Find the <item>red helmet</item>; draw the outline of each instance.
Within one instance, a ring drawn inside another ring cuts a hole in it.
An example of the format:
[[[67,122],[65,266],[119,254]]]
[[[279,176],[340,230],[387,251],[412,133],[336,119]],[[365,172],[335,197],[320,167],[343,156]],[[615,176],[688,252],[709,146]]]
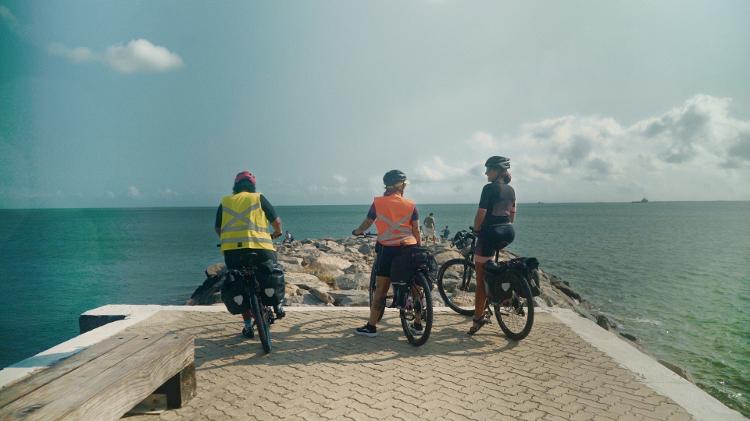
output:
[[[237,174],[234,181],[235,185],[241,181],[244,180],[248,180],[251,184],[255,185],[256,184],[256,180],[255,176],[250,172],[248,171],[244,171]]]

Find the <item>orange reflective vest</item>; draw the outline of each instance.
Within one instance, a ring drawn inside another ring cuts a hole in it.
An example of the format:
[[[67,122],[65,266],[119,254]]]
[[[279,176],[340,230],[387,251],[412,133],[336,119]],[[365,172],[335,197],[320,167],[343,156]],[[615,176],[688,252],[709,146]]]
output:
[[[416,206],[414,202],[405,198],[398,194],[394,194],[386,196],[376,197],[374,202],[376,217],[375,222],[378,232],[377,242],[385,246],[416,245],[417,241],[412,232],[412,216]]]

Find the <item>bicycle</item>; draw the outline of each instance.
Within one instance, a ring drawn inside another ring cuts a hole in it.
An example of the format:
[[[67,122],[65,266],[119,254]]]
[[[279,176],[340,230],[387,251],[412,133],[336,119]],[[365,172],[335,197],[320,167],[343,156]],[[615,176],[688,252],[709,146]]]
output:
[[[413,247],[404,249],[403,253],[395,258],[392,266],[391,289],[393,298],[388,308],[398,308],[401,325],[408,342],[415,346],[420,346],[427,342],[431,333],[433,322],[433,308],[431,287],[433,283],[430,273],[435,266],[434,259],[425,249]],[[376,260],[371,271],[369,297],[370,308],[372,308],[376,286]],[[384,315],[386,295],[377,320],[381,320]],[[424,327],[421,332],[411,328],[416,321]],[[394,267],[398,273],[394,279]],[[403,281],[398,279],[408,279]]]
[[[221,298],[226,304],[230,299],[240,307],[243,300],[247,299],[249,303],[248,306],[256,326],[261,344],[265,353],[270,353],[271,349],[271,337],[270,326],[276,320],[276,316],[271,306],[263,304],[261,296],[264,292],[255,274],[256,269],[255,265],[238,270],[230,271],[230,282],[241,282],[241,288],[236,290],[244,292],[235,296]],[[239,280],[233,279],[232,272],[239,273]],[[243,307],[234,310],[232,313],[240,312]],[[237,293],[231,293],[227,292],[227,294],[232,295]],[[231,287],[226,290],[231,291]],[[221,295],[225,295],[224,290]]]
[[[449,260],[442,264],[438,272],[437,283],[438,290],[445,304],[459,315],[473,316],[475,307],[475,293],[476,289],[474,255],[477,239],[471,226],[468,231],[462,230],[456,233],[451,243],[462,253],[464,257]],[[502,282],[503,288],[496,291],[503,295],[494,301],[488,292],[485,307],[485,317],[491,317],[494,309],[494,314],[503,333],[509,338],[515,340],[520,340],[526,337],[530,332],[533,324],[534,314],[534,304],[533,300],[534,292],[538,291],[536,284],[533,293],[530,285],[533,281],[526,270],[522,276],[507,276],[507,282]],[[495,255],[494,262],[500,271],[510,269],[516,266],[517,262],[526,258],[515,259],[503,262],[499,261],[499,251]]]

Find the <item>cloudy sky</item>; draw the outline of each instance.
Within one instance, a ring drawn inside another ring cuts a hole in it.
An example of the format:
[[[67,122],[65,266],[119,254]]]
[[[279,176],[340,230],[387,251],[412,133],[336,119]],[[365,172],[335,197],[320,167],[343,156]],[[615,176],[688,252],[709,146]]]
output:
[[[645,196],[652,200],[750,200],[750,1],[631,1],[463,2],[447,0],[327,2],[68,1],[0,1],[0,207],[212,206],[229,191],[234,173],[247,169],[257,174],[260,189],[276,204],[329,204],[366,203],[381,190],[382,173],[399,167],[413,180],[407,194],[422,203],[475,203],[484,182],[482,164],[488,155],[510,156],[514,182],[521,202],[631,201]]]

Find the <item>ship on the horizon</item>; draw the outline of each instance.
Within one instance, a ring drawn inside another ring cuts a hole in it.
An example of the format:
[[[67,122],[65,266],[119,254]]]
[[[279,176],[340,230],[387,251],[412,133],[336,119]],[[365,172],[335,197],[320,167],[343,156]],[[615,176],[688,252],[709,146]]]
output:
[[[647,203],[649,202],[647,198],[643,197],[645,198],[643,198],[639,201],[633,201],[630,203]]]

